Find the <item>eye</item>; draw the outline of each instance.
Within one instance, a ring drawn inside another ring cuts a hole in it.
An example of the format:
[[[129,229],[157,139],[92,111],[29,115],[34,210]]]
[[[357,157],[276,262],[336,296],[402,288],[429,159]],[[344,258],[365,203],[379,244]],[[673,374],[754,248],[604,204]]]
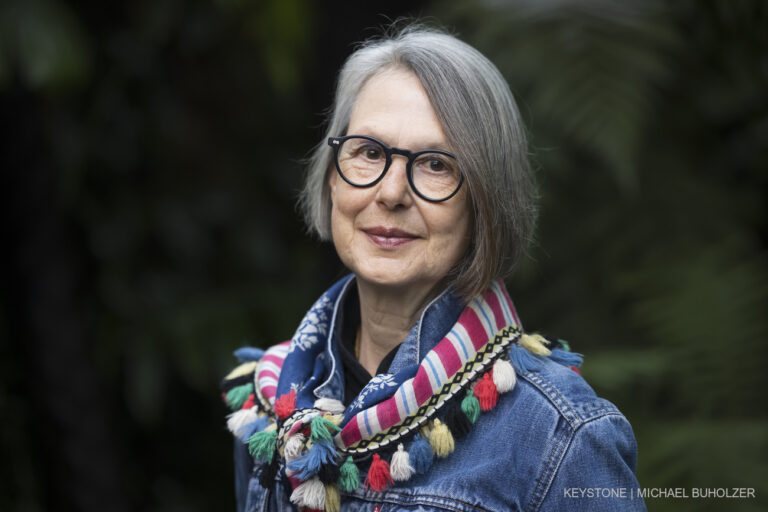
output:
[[[434,174],[453,173],[453,167],[452,163],[448,161],[448,159],[438,154],[433,153],[431,154],[425,154],[416,160],[415,165],[416,169]]]
[[[447,170],[447,168],[444,162],[438,159],[434,159],[429,160],[428,165],[430,170],[434,172],[441,172]]]
[[[383,157],[383,153],[382,148],[377,145],[373,144],[367,144],[360,147],[359,152],[360,155],[369,160],[377,160]]]

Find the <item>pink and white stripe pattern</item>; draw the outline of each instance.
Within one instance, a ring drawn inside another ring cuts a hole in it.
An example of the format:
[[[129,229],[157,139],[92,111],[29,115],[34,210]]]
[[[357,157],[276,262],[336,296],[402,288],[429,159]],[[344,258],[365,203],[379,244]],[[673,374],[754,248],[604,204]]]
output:
[[[256,389],[260,391],[262,398],[268,402],[270,406],[274,406],[278,380],[283,363],[289,352],[291,341],[289,340],[272,347],[267,350],[259,362],[255,372]]]
[[[349,447],[397,424],[412,414],[458,372],[478,351],[502,329],[508,326],[522,328],[513,304],[506,291],[503,281],[495,280],[482,296],[474,298],[460,316],[457,322],[448,334],[427,355],[421,363],[415,377],[404,382],[391,398],[360,412],[348,422],[336,437],[336,444],[343,448]]]

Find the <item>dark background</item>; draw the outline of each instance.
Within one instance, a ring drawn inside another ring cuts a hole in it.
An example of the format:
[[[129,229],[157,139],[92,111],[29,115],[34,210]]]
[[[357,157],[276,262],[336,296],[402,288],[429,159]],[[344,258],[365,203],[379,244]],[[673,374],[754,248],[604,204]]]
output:
[[[123,3],[49,0],[6,0],[0,7],[0,111],[2,116],[0,294],[0,510],[145,510],[184,511],[233,510],[231,448],[216,384],[234,363],[231,351],[242,344],[266,345],[289,338],[305,310],[343,271],[331,247],[306,237],[294,205],[303,172],[301,161],[322,136],[322,113],[330,104],[335,73],[356,42],[376,34],[376,28],[401,15],[432,16],[490,57],[508,78],[527,124],[542,196],[538,240],[509,287],[528,329],[559,335],[587,357],[582,373],[598,392],[618,405],[633,424],[639,445],[638,481],[645,487],[757,487],[755,500],[649,500],[649,510],[764,510],[768,501],[768,372],[768,10],[763,2],[478,1],[390,2],[384,7],[349,1],[324,3],[301,0],[136,1]]]

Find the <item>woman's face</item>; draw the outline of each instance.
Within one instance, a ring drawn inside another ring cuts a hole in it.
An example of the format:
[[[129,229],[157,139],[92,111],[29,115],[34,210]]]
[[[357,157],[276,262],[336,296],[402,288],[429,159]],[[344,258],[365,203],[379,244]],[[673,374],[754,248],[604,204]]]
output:
[[[407,158],[393,155],[390,169],[379,183],[370,188],[356,188],[346,183],[333,168],[329,174],[332,204],[332,234],[335,247],[343,263],[361,280],[373,285],[415,290],[419,288],[430,290],[456,265],[468,248],[470,219],[466,188],[462,187],[457,195],[441,203],[432,203],[419,198],[409,186],[406,173]],[[372,136],[390,146],[415,151],[430,149],[451,150],[426,93],[417,77],[410,72],[402,70],[387,70],[370,78],[362,89],[352,112],[347,133]]]

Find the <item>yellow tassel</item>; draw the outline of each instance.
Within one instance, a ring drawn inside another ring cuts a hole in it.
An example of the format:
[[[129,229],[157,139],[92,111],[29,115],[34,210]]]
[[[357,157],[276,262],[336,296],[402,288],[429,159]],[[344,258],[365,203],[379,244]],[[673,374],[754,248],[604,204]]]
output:
[[[226,376],[224,380],[230,380],[247,374],[252,373],[258,364],[258,361],[254,361],[241,364],[234,369]]]
[[[450,431],[446,425],[442,423],[439,419],[435,419],[433,425],[429,438],[430,444],[435,454],[439,457],[445,457],[454,451],[454,439]]]
[[[545,345],[549,343],[544,337],[538,334],[523,334],[520,338],[519,344],[534,354],[544,356],[548,356],[552,353]]]
[[[323,414],[323,418],[338,426],[344,418],[343,414],[334,414],[327,412]]]
[[[325,499],[325,512],[340,512],[340,496],[338,488],[335,484],[326,484],[325,487],[326,494]]]

